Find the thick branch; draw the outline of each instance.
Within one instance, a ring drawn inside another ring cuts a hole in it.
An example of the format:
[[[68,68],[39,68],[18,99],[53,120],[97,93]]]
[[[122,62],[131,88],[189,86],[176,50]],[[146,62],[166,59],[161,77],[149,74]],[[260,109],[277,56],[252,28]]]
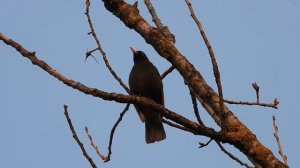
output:
[[[261,144],[253,133],[235,117],[231,111],[224,104],[224,110],[226,114],[223,120],[219,104],[219,96],[205,81],[199,72],[195,68],[177,49],[162,33],[148,24],[139,14],[135,9],[135,8],[123,1],[117,0],[102,0],[106,9],[113,13],[116,16],[128,27],[135,30],[137,32],[144,38],[146,42],[153,46],[156,51],[163,57],[169,61],[178,71],[182,75],[184,79],[191,88],[201,103],[206,105],[204,107],[212,112],[211,116],[220,124],[220,118],[222,118],[222,122],[226,123],[227,132],[225,134],[230,137],[233,142],[232,144],[250,158],[251,161],[264,167],[286,167],[283,163],[277,159],[271,151]]]

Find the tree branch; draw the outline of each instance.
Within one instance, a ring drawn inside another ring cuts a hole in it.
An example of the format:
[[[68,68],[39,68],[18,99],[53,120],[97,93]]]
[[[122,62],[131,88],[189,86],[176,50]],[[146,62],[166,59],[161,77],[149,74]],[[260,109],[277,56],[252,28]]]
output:
[[[278,106],[278,101],[275,101],[278,99],[273,99],[275,100],[271,103],[263,103],[253,102],[237,101],[230,100],[224,99],[224,102],[231,104],[247,105],[251,106],[253,105],[267,107],[272,107],[270,108],[278,109],[277,104]]]
[[[252,82],[252,86],[256,93],[256,95],[257,103],[261,102],[259,100],[259,87],[255,81],[253,84]]]
[[[175,67],[173,65],[168,69],[161,75],[161,79],[163,79],[175,69]]]
[[[285,165],[288,166],[288,162],[287,157],[284,153],[281,145],[278,131],[278,126],[276,124],[276,119],[274,115],[273,117],[273,122],[274,132],[274,136],[276,140],[278,147],[280,156],[281,156],[284,161]]]
[[[91,32],[89,33],[93,36],[98,47],[97,48],[101,54],[107,68],[115,79],[119,82],[119,84],[128,92],[126,93],[130,93],[130,91],[129,89],[124,83],[121,79],[119,76],[118,78],[118,76],[110,65],[108,60],[106,56],[106,54],[102,48],[99,40],[96,33],[95,32],[91,18],[89,13],[90,1],[88,0],[86,0],[86,10],[85,14],[87,17],[88,22]]]
[[[172,127],[183,130],[184,131],[190,132],[191,133],[196,134],[196,133],[189,129],[185,127],[174,123],[170,121],[163,118],[162,121],[164,123]]]
[[[4,41],[6,44],[11,46],[17,50],[20,54],[26,58],[28,58],[31,62],[44,70],[54,77],[56,78],[68,86],[72,87],[72,88],[80,91],[83,93],[88,94],[100,98],[104,100],[113,101],[121,103],[130,103],[144,106],[152,108],[157,111],[161,112],[164,117],[173,121],[185,127],[194,131],[198,135],[202,135],[210,137],[218,140],[223,142],[227,142],[227,138],[221,133],[215,132],[213,129],[204,127],[170,110],[165,108],[161,105],[151,100],[144,97],[130,95],[126,95],[115,93],[110,93],[99,90],[95,88],[90,88],[80,83],[73,80],[67,78],[51,67],[45,62],[41,60],[36,57],[35,52],[30,52],[17,43],[11,39],[0,33],[0,40]]]
[[[107,157],[102,154],[99,149],[95,144],[93,141],[92,135],[89,133],[88,127],[85,127],[85,130],[88,137],[92,146],[93,147],[100,158],[105,161],[107,160]]]
[[[112,147],[114,134],[117,127],[121,121],[122,121],[123,117],[128,110],[130,105],[129,102],[124,109],[120,114],[119,118],[118,119],[114,125],[111,131],[109,141],[108,151],[108,155],[106,156],[105,156],[102,154],[100,152],[98,148],[94,143],[91,135],[89,132],[87,127],[85,127],[86,134],[87,134],[89,139],[90,139],[91,144],[100,158],[105,162],[111,161],[110,160],[112,152]]]
[[[91,54],[99,49],[97,48],[86,52],[85,55],[86,55],[85,60],[86,63],[87,58],[91,56],[93,59],[94,57],[95,62],[98,63],[99,63],[96,58]]]
[[[248,164],[243,162],[232,154],[226,150],[222,144],[220,142],[216,141],[215,141],[222,151],[232,159],[234,160],[243,166],[247,167],[248,168],[254,168],[248,165]]]
[[[72,133],[73,137],[79,146],[83,153],[83,154],[85,157],[89,162],[93,168],[97,168],[96,164],[94,163],[92,159],[88,154],[85,149],[82,143],[79,139],[75,130],[72,124],[70,117],[69,117],[67,109],[69,107],[66,105],[64,105],[64,113],[69,125],[70,129]]]
[[[193,92],[191,92],[193,91],[189,89],[190,93],[190,94],[192,101],[194,112],[195,115],[197,120],[199,123],[200,124],[204,126],[205,126],[200,116],[199,109],[198,110],[197,100]]]
[[[265,107],[269,107],[273,108],[278,109],[278,106],[277,106],[279,103],[276,97],[275,99],[274,99],[272,103],[260,103],[259,96],[260,98],[259,93],[259,87],[255,81],[253,84],[252,82],[252,86],[256,93],[256,102],[250,102],[240,101],[236,101],[228,100],[224,99],[224,102],[231,104],[247,105],[251,106],[252,105],[262,106]]]
[[[163,29],[164,26],[156,13],[156,12],[150,0],[144,0],[144,2],[148,10],[152,17],[152,20],[155,24],[158,29]]]
[[[177,49],[172,42],[171,42],[159,31],[151,26],[142,18],[134,7],[123,1],[115,0],[102,0],[106,9],[116,16],[128,27],[135,30],[138,33],[144,38],[146,42],[153,46],[153,47],[159,54],[170,62],[178,71],[182,75],[184,79],[191,88],[200,102],[218,124],[223,120],[223,123],[226,123],[227,131],[225,132],[223,137],[229,138],[232,140],[232,144],[246,155],[255,165],[258,164],[264,167],[286,167],[282,162],[278,160],[270,150],[261,144],[253,133],[233,115],[233,113],[224,105],[225,116],[221,113],[219,100],[219,96],[207,83],[195,68]]]
[[[108,151],[109,151],[107,156],[105,162],[108,162],[110,159],[112,152],[112,145],[114,134],[115,131],[118,125],[122,120],[123,117],[128,110],[130,105],[130,103],[128,103],[122,112],[121,112],[119,117],[117,121],[114,125],[111,131],[110,135],[109,144]]]
[[[144,0],[144,2],[148,10],[152,17],[152,20],[155,24],[158,29],[164,34],[166,38],[169,38],[167,39],[173,42],[171,43],[175,43],[175,37],[170,31],[168,27],[163,25],[163,24],[156,13],[156,12],[150,0]]]
[[[207,146],[211,143],[213,139],[211,139],[205,143],[199,142],[199,146],[200,144],[199,148],[203,148]]]
[[[213,70],[215,78],[216,83],[218,88],[219,100],[219,104],[221,112],[221,113],[225,115],[223,94],[221,81],[220,76],[220,74],[213,50],[206,35],[202,26],[200,22],[196,16],[193,10],[192,5],[189,1],[190,0],[185,0],[186,4],[187,4],[191,14],[191,16],[195,22],[198,28],[208,50],[211,60],[213,66]],[[223,126],[226,126],[224,122],[222,125],[222,126],[222,130],[224,127]]]

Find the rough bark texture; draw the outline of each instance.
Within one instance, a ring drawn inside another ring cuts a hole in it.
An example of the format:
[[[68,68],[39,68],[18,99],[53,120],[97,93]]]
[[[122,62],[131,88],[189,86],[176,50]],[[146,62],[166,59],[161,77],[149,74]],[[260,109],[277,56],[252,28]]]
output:
[[[162,32],[157,29],[150,26],[139,14],[137,9],[121,0],[102,0],[107,10],[108,10],[116,16],[128,27],[135,30],[137,32],[144,38],[146,42],[153,46],[153,47],[159,54],[170,62],[179,72],[196,95],[197,99],[201,102],[218,125],[221,125],[221,121],[226,126],[226,130],[224,133],[225,139],[231,139],[229,143],[233,145],[245,154],[255,165],[259,165],[262,167],[273,167],[275,168],[286,167],[282,162],[278,160],[270,150],[261,144],[254,134],[243,124],[234,115],[226,106],[224,106],[226,114],[224,116],[220,111],[218,94],[207,84],[199,72],[195,68],[176,48],[171,41],[166,38]]]

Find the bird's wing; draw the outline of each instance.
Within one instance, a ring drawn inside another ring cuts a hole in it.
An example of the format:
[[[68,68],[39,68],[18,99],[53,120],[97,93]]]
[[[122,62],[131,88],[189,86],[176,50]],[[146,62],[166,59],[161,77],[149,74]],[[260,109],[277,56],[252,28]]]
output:
[[[160,90],[161,96],[161,100],[160,104],[164,106],[165,106],[164,97],[163,85]],[[162,117],[164,116],[160,114],[159,117],[160,115],[160,119],[164,118]]]
[[[165,105],[164,98],[164,94],[163,87],[161,87],[161,96],[162,98],[161,103],[164,107]]]
[[[135,105],[134,105],[137,112],[139,116],[141,121],[144,122],[145,122],[145,118],[144,113],[139,109],[141,108],[139,108]]]

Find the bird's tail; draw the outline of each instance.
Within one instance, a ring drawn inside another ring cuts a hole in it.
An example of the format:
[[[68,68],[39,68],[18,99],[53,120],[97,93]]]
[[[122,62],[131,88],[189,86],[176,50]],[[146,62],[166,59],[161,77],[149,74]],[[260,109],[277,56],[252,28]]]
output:
[[[158,121],[154,123],[147,121],[145,121],[145,132],[146,136],[145,134],[146,143],[154,143],[156,141],[160,141],[166,138],[166,134],[162,123],[161,121]]]

